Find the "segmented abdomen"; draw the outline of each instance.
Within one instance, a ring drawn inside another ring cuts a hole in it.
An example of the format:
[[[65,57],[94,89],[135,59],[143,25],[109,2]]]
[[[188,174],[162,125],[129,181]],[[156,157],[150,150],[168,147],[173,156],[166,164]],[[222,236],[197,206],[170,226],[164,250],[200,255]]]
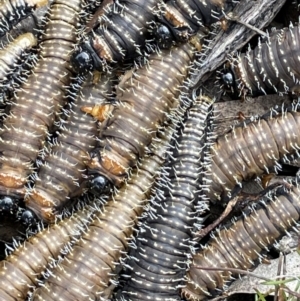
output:
[[[212,201],[226,196],[231,197],[232,190],[237,186],[242,186],[242,182],[265,173],[269,173],[270,168],[280,169],[280,165],[276,162],[279,160],[288,160],[287,155],[294,154],[299,155],[300,143],[299,139],[300,121],[300,112],[297,111],[297,107],[287,109],[283,107],[282,109],[273,109],[266,115],[253,122],[248,121],[241,125],[234,128],[227,133],[219,137],[216,142],[212,145],[211,152],[212,159],[211,164],[208,168],[207,174],[204,178],[204,185],[206,186],[208,198]]]
[[[172,38],[176,41],[186,41],[202,27],[206,25],[209,25],[219,20],[223,15],[224,11],[229,11],[233,7],[232,0],[216,0],[171,0],[160,3],[159,19],[162,24],[167,27],[171,34]],[[161,32],[165,33],[166,30],[158,29],[158,35]],[[161,36],[161,42],[164,43],[165,36]]]
[[[67,255],[66,260],[62,261],[59,267],[52,271],[53,273],[42,287],[36,290],[33,300],[52,300],[56,296],[60,296],[61,300],[103,300],[108,300],[116,283],[115,280],[120,258],[124,257],[125,252],[132,236],[135,232],[134,228],[148,200],[148,195],[154,180],[159,172],[159,168],[162,164],[167,150],[170,138],[173,132],[173,128],[168,128],[163,138],[155,143],[152,156],[144,158],[141,164],[136,172],[126,185],[121,188],[119,192],[110,199],[96,217],[79,241],[74,245],[70,253]]]
[[[48,20],[40,43],[39,52],[39,59],[31,74],[21,87],[13,100],[10,112],[4,119],[4,125],[0,130],[0,150],[1,154],[0,161],[0,193],[6,195],[15,195],[19,196],[24,194],[24,186],[27,181],[27,176],[33,172],[33,163],[36,159],[45,142],[45,140],[52,126],[56,116],[66,101],[64,97],[65,89],[70,83],[70,77],[73,73],[73,69],[69,62],[70,55],[73,49],[73,44],[77,38],[78,12],[79,14],[81,1],[75,0],[65,2],[61,0],[53,3],[49,11]]]
[[[254,266],[254,263],[261,258],[261,254],[263,250],[267,250],[271,246],[282,236],[296,225],[300,218],[300,191],[298,187],[294,186],[291,191],[287,191],[282,188],[278,189],[274,195],[268,195],[266,199],[262,199],[258,209],[252,208],[250,212],[246,213],[238,220],[231,225],[216,232],[205,247],[198,253],[193,256],[193,264],[187,275],[187,286],[183,289],[182,294],[189,300],[197,301],[205,299],[210,296],[218,294],[230,281],[233,273],[229,271],[214,271],[204,270],[199,267],[218,268],[234,268],[246,270]]]
[[[0,37],[2,36],[16,25],[20,21],[28,16],[32,13],[35,8],[41,7],[47,4],[48,0],[2,0],[0,4]]]
[[[126,264],[127,269],[123,278],[127,279],[116,300],[138,301],[147,300],[180,300],[180,289],[184,283],[184,276],[188,265],[191,249],[194,245],[192,230],[194,224],[197,220],[200,213],[207,209],[207,204],[200,199],[201,163],[200,157],[204,149],[205,139],[208,123],[207,119],[210,112],[213,101],[207,97],[200,96],[189,111],[183,128],[179,129],[177,134],[182,136],[177,139],[177,135],[173,138],[175,142],[174,150],[169,161],[164,168],[163,176],[157,184],[159,188],[151,209],[139,229],[139,233],[129,254],[130,259]],[[197,204],[199,208],[195,209]]]
[[[56,214],[67,205],[71,198],[80,196],[86,188],[87,174],[87,168],[86,163],[89,159],[89,152],[95,148],[98,134],[96,121],[89,115],[82,112],[80,107],[84,106],[104,103],[109,101],[112,96],[112,91],[114,76],[103,75],[99,77],[88,76],[78,96],[64,109],[64,113],[69,117],[65,120],[62,118],[59,135],[56,139],[54,145],[46,153],[43,161],[39,166],[39,171],[32,177],[35,182],[34,187],[28,191],[25,200],[26,207],[34,211],[38,218],[48,223],[54,223]]]
[[[145,46],[147,37],[149,36],[148,32],[151,22],[154,22],[154,9],[160,0],[120,0],[122,1],[104,2],[99,8],[91,22],[87,26],[90,30],[84,37],[82,43],[79,44],[79,53],[82,51],[89,54],[94,69],[102,70],[102,65],[107,62],[111,63],[118,62],[141,55],[142,51]]]
[[[39,279],[53,261],[58,259],[58,257],[68,243],[73,239],[80,237],[81,233],[85,228],[93,211],[90,209],[83,209],[83,210],[56,224],[39,232],[28,239],[8,256],[0,262],[0,300],[11,301],[20,301],[25,300],[27,294],[32,287],[38,285]]]
[[[157,130],[163,123],[171,109],[176,105],[180,87],[184,85],[184,81],[187,77],[190,64],[193,58],[194,48],[189,44],[185,44],[178,48],[175,48],[170,51],[163,51],[150,56],[147,63],[142,67],[138,69],[134,69],[125,74],[119,85],[117,87],[116,96],[119,103],[114,107],[107,109],[111,111],[112,117],[108,117],[101,125],[100,136],[100,147],[99,156],[94,157],[90,164],[90,172],[94,174],[100,174],[105,176],[116,185],[123,183],[130,168],[134,166],[139,158],[144,155],[145,149],[149,145]],[[105,109],[105,114],[108,114]]]
[[[26,33],[21,35],[8,44],[4,48],[0,49],[0,85],[1,89],[4,88],[17,65],[21,63],[21,59],[24,58],[25,53],[31,48],[37,44],[37,40],[32,33]]]
[[[300,25],[294,26],[291,25],[289,28],[285,28],[271,33],[270,37],[258,45],[254,50],[250,50],[246,53],[242,53],[232,61],[233,67],[233,72],[238,90],[245,94],[247,91],[252,94],[265,94],[274,92],[281,93],[285,93],[288,91],[293,91],[294,87],[299,85],[300,75],[299,47],[300,45]]]

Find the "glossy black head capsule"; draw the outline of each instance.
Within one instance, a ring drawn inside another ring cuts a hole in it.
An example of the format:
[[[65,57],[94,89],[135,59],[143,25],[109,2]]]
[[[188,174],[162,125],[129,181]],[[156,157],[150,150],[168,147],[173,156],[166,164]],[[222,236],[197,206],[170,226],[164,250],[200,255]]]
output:
[[[98,56],[94,49],[91,45],[91,43],[90,39],[84,41],[79,44],[73,53],[71,57],[71,62],[77,72],[81,74],[85,74],[90,71],[95,70],[103,71],[102,70],[103,64],[103,60]]]
[[[191,36],[189,27],[183,26],[177,28],[171,25],[168,21],[163,21],[165,20],[161,19],[161,22],[157,22],[157,24],[153,30],[153,35],[159,47],[163,49],[168,49],[174,44],[186,43],[189,39]]]
[[[239,94],[239,93],[235,76],[234,72],[231,67],[225,66],[223,70],[220,73],[220,79],[221,85],[223,85],[226,92],[230,93],[235,96],[237,97]]]
[[[15,198],[8,196],[1,196],[0,199],[0,212],[6,213],[11,212],[9,213],[16,212],[18,208],[18,204],[19,202]]]
[[[224,70],[224,73],[222,73],[221,77],[223,84],[227,87],[232,87],[234,84],[235,83],[234,76],[231,70],[227,69],[228,70]]]
[[[153,35],[156,41],[159,48],[164,49],[169,49],[174,43],[175,38],[168,27],[166,25],[159,23],[158,23],[156,27],[153,30]]]
[[[29,225],[33,225],[37,223],[38,221],[37,217],[36,216],[33,212],[33,211],[29,209],[25,209],[22,213],[20,219],[23,224],[28,226]]]
[[[94,174],[95,175],[90,175],[90,178],[88,183],[89,191],[90,193],[96,197],[106,194],[111,190],[111,183],[106,177],[102,175],[98,175]]]

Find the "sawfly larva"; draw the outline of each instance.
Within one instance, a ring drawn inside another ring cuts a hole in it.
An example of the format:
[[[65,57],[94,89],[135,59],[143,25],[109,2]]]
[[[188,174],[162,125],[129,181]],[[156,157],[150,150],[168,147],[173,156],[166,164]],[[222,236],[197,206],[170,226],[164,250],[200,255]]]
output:
[[[101,121],[99,151],[94,151],[92,160],[89,164],[89,172],[91,179],[91,187],[95,186],[95,191],[101,190],[103,184],[103,178],[105,178],[117,186],[120,186],[125,180],[130,170],[144,154],[151,141],[173,107],[177,105],[177,98],[183,86],[187,87],[189,85],[184,81],[187,77],[190,65],[194,57],[195,49],[189,42],[176,48],[156,53],[150,56],[145,64],[139,68],[135,68],[125,74],[116,89],[116,94],[117,104],[111,105],[96,106],[92,108],[84,108],[85,111],[90,113]]]
[[[200,190],[202,163],[200,157],[205,148],[206,136],[209,125],[209,118],[213,103],[212,99],[201,95],[186,114],[183,126],[178,129],[177,134],[172,137],[175,141],[174,148],[169,160],[164,166],[162,175],[157,184],[158,189],[147,215],[142,221],[139,232],[129,253],[129,260],[125,262],[126,271],[122,274],[125,282],[117,295],[117,300],[145,301],[150,299],[154,301],[163,300],[180,300],[180,289],[184,284],[184,276],[188,268],[191,251],[195,244],[193,240],[193,225],[198,220],[198,216],[207,209],[207,203],[200,200],[202,194]]]
[[[71,76],[75,74],[69,61],[71,53],[74,47],[73,43],[77,41],[77,27],[79,23],[79,13],[81,9],[81,0],[72,0],[70,1],[58,0],[53,2],[49,10],[47,21],[39,46],[37,63],[28,78],[21,86],[11,101],[12,104],[9,113],[4,117],[3,126],[0,130],[0,194],[5,197],[18,198],[23,197],[25,193],[25,186],[28,180],[29,175],[34,171],[34,163],[45,143],[47,136],[50,132],[57,115],[66,103],[65,92],[66,87],[70,86]]]
[[[257,208],[253,207],[240,218],[231,225],[218,230],[212,236],[210,240],[204,248],[193,256],[193,264],[187,274],[187,285],[182,290],[182,295],[189,300],[196,301],[202,300],[220,293],[232,279],[232,276],[238,276],[230,271],[206,270],[200,268],[231,268],[247,270],[255,266],[256,261],[263,259],[261,253],[270,247],[285,234],[292,229],[296,230],[296,225],[300,218],[300,189],[296,186],[288,189],[281,187],[267,195],[267,197],[262,199]]]
[[[27,209],[23,214],[26,218],[29,214],[28,209],[33,211],[37,217],[47,223],[53,223],[57,214],[70,203],[70,200],[83,194],[87,187],[87,167],[86,163],[89,159],[89,152],[93,150],[96,146],[96,138],[98,134],[96,121],[89,115],[82,112],[81,107],[97,104],[108,103],[112,95],[114,75],[102,75],[99,77],[97,73],[95,76],[88,76],[85,81],[82,88],[79,92],[78,96],[69,103],[63,114],[68,116],[60,121],[60,130],[56,139],[52,146],[49,146],[43,159],[39,165],[39,170],[31,176],[35,185],[27,190],[25,201]]]
[[[93,211],[89,209],[82,209],[82,210],[63,220],[58,223],[46,228],[29,238],[8,255],[5,259],[0,262],[0,300],[11,301],[23,301],[32,287],[38,285],[39,279],[49,266],[49,264],[57,260],[60,254],[69,243],[73,239],[80,237],[81,233],[85,228]]]
[[[235,1],[229,0],[170,0],[165,3],[161,2],[158,9],[159,20],[154,30],[154,35],[160,48],[169,48],[174,42],[186,42],[190,37],[198,32],[200,28],[218,21],[224,14],[226,12],[232,9]]]
[[[298,110],[298,103],[292,107],[272,109],[266,114],[256,120],[247,120],[242,124],[238,125],[223,135],[218,137],[216,141],[211,148],[211,153],[212,159],[207,168],[206,175],[203,180],[203,188],[206,192],[207,197],[212,201],[222,198],[231,198],[233,191],[237,188],[242,187],[242,182],[261,175],[265,173],[269,173],[271,169],[280,170],[281,166],[279,165],[278,160],[282,160],[289,161],[288,155],[294,155],[299,156],[300,142],[300,136],[299,132],[300,128],[300,113]]]
[[[160,0],[123,0],[117,1],[109,0],[102,3],[95,15],[87,26],[88,29],[84,35],[84,37],[78,48],[74,53],[73,58],[74,65],[79,71],[84,72],[92,69],[96,69],[102,71],[103,66],[107,63],[113,63],[122,61],[125,59],[134,58],[142,54],[142,50],[145,46],[149,28],[151,22],[155,19],[154,10]]]
[[[256,46],[256,48],[245,53],[240,54],[231,60],[231,67],[222,72],[222,80],[226,87],[230,87],[233,92],[244,96],[247,94],[258,95],[260,94],[277,93],[281,94],[289,92],[294,92],[299,95],[300,66],[299,57],[300,52],[299,48],[300,44],[300,25],[295,26],[291,25],[289,27],[273,32],[266,38]]]

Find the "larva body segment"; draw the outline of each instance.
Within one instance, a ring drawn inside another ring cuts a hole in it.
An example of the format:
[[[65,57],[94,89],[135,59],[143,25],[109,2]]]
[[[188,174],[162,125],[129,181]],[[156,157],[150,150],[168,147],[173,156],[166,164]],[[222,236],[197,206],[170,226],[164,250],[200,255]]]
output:
[[[97,69],[102,72],[103,64],[119,62],[125,59],[135,58],[142,53],[142,50],[145,46],[149,28],[155,17],[154,10],[160,0],[130,0],[112,1],[103,1],[95,15],[95,16],[87,26],[90,30],[84,36],[83,40],[79,45],[79,49],[74,55],[74,65],[80,70],[85,71],[91,69]]]
[[[64,97],[65,89],[70,83],[74,71],[69,61],[70,56],[73,49],[73,44],[77,38],[77,30],[81,1],[75,0],[64,2],[63,0],[54,2],[50,8],[46,26],[39,47],[39,58],[37,63],[32,72],[16,94],[12,100],[12,104],[10,112],[4,119],[4,125],[0,130],[0,191],[2,195],[8,195],[12,197],[24,196],[24,186],[27,181],[28,177],[33,171],[33,163],[36,159],[45,142],[47,136],[54,122],[56,115],[64,105],[66,101]]]
[[[4,48],[0,49],[0,88],[6,88],[7,83],[10,79],[10,77],[13,73],[16,67],[21,63],[21,59],[24,58],[25,53],[37,44],[37,40],[32,33],[26,33],[19,36],[7,45]]]
[[[299,154],[300,143],[299,139],[300,119],[300,114],[295,107],[287,109],[283,107],[281,110],[273,109],[268,113],[262,117],[252,122],[248,121],[241,125],[234,128],[227,133],[219,137],[212,146],[211,151],[212,160],[207,169],[206,175],[203,180],[204,185],[208,187],[206,192],[207,196],[212,202],[222,197],[230,197],[234,188],[242,185],[242,182],[265,173],[269,173],[271,168],[280,169],[280,165],[276,162],[279,160],[288,160],[288,155]]]
[[[156,141],[152,156],[144,158],[141,164],[136,172],[120,190],[117,194],[114,195],[98,213],[96,217],[79,241],[73,246],[72,250],[58,268],[52,271],[53,273],[42,287],[36,290],[33,300],[49,300],[55,298],[55,296],[60,296],[62,301],[78,299],[82,301],[87,300],[108,300],[116,283],[115,280],[120,258],[124,257],[126,251],[131,237],[135,232],[134,228],[137,223],[139,217],[148,201],[150,190],[156,176],[158,175],[159,169],[163,162],[167,151],[170,138],[174,130],[168,127],[162,139]]]
[[[134,69],[126,73],[116,89],[116,98],[119,103],[113,107],[103,109],[105,116],[112,115],[104,120],[101,125],[100,136],[100,149],[98,155],[93,158],[89,165],[89,171],[95,178],[97,175],[104,176],[115,185],[120,186],[124,181],[131,167],[135,165],[138,159],[143,156],[146,148],[150,144],[152,139],[155,135],[157,130],[163,123],[167,115],[177,103],[177,98],[186,78],[188,74],[190,64],[194,56],[194,49],[189,43],[168,51],[164,51],[151,55],[145,65],[138,69]]]
[[[37,8],[47,5],[48,1],[46,0],[2,0],[0,4],[0,37],[2,36],[16,25],[20,21],[28,16]]]
[[[204,248],[193,256],[193,264],[187,274],[187,285],[182,291],[183,296],[190,300],[196,301],[205,299],[213,295],[217,294],[216,290],[223,290],[230,281],[231,276],[238,276],[228,271],[210,271],[201,269],[200,267],[229,268],[234,268],[246,270],[253,267],[255,263],[261,258],[262,251],[266,250],[270,247],[282,236],[296,225],[300,218],[300,191],[298,187],[294,186],[290,191],[281,188],[261,200],[259,209],[251,208],[250,212],[246,213],[231,225],[217,231]]]
[[[63,249],[71,240],[79,237],[86,224],[88,223],[90,216],[94,210],[84,209],[79,212],[74,214],[69,218],[67,218],[54,225],[39,232],[28,239],[9,255],[5,259],[0,262],[0,300],[9,300],[20,301],[25,300],[27,294],[32,287],[38,285],[38,280],[46,270],[49,264],[58,259],[58,257]]]
[[[135,240],[134,246],[129,253],[129,259],[126,263],[127,268],[123,276],[127,280],[118,294],[117,300],[137,301],[148,300],[166,300],[170,301],[180,300],[180,288],[184,283],[185,272],[188,266],[191,249],[194,244],[192,240],[193,236],[192,231],[194,223],[198,220],[198,215],[206,209],[207,205],[199,200],[201,170],[202,170],[200,157],[204,147],[209,116],[213,101],[208,97],[200,96],[187,114],[184,126],[178,130],[180,137],[174,136],[175,146],[170,159],[164,167],[163,176],[157,184],[160,188],[152,203],[152,208],[141,224],[139,233]],[[198,204],[200,209],[195,209]]]
[[[272,93],[277,93],[282,94],[289,91],[293,93],[295,88],[299,86],[300,74],[299,68],[300,64],[299,59],[300,31],[300,25],[292,26],[271,33],[269,37],[261,42],[256,48],[245,53],[242,53],[231,61],[232,68],[231,69],[233,78],[231,83],[240,93],[244,94],[249,93],[253,95]],[[225,78],[229,73],[225,73]]]
[[[228,0],[170,0],[160,3],[159,18],[159,22],[156,31],[156,38],[160,47],[167,48],[171,45],[173,41],[180,42],[185,42],[202,27],[217,22],[223,16],[225,12],[230,11],[234,6],[234,1]]]
[[[68,116],[66,120],[61,120],[60,132],[53,146],[48,150],[39,166],[39,171],[32,176],[35,181],[34,187],[28,190],[25,199],[26,207],[32,210],[38,218],[48,223],[54,223],[56,215],[70,202],[70,199],[80,196],[86,190],[87,176],[87,169],[86,162],[90,159],[89,154],[96,146],[96,138],[98,134],[96,121],[89,114],[85,114],[80,110],[84,106],[88,106],[108,102],[112,95],[112,91],[114,75],[103,75],[100,77],[94,76],[88,76],[78,96],[69,105],[69,107],[64,109],[64,113]]]

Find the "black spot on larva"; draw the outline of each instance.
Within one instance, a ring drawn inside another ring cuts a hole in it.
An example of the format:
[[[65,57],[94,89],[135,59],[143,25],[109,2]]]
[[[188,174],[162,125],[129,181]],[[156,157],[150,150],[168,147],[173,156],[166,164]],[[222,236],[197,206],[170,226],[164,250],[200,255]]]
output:
[[[243,216],[232,224],[216,232],[204,248],[193,256],[193,263],[187,274],[187,286],[182,290],[182,294],[189,300],[197,301],[202,300],[217,294],[232,280],[230,276],[238,276],[230,271],[210,271],[202,269],[200,267],[227,268],[232,268],[246,270],[252,268],[262,257],[261,253],[270,247],[288,231],[295,227],[300,218],[300,192],[298,187],[294,186],[289,191],[284,188],[279,188],[276,192],[272,192],[261,200],[260,204],[256,209],[252,207],[249,211],[243,214]]]

